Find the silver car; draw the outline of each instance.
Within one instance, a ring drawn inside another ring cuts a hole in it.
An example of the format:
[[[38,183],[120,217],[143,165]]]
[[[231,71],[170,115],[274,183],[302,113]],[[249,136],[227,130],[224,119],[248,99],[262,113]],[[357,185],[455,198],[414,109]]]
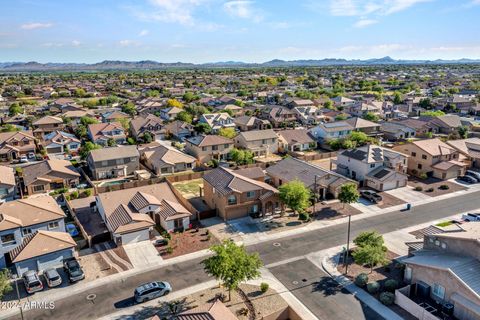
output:
[[[140,303],[160,297],[169,294],[172,290],[171,285],[167,282],[152,282],[141,285],[134,290],[134,296],[135,302]]]
[[[50,288],[58,286],[62,284],[62,279],[60,275],[57,271],[56,269],[51,268],[44,271],[43,275],[45,279],[47,284]]]

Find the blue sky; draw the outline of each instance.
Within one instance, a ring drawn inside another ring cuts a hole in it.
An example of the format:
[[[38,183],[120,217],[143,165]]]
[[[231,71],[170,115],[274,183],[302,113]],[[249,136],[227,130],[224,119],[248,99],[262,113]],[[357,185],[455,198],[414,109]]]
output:
[[[273,59],[307,59],[338,58],[361,59],[388,56],[399,59],[433,59],[480,58],[480,0],[250,0],[74,0],[0,0],[0,61],[79,62],[91,63],[106,60],[154,60],[164,62],[178,61],[199,63],[217,61],[232,61],[261,62]]]

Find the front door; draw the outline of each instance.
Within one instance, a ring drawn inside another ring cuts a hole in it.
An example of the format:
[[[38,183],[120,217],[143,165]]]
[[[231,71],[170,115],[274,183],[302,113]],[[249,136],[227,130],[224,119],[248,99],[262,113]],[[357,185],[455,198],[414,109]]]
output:
[[[174,222],[174,228],[175,230],[182,229],[183,227],[182,219],[175,219]]]

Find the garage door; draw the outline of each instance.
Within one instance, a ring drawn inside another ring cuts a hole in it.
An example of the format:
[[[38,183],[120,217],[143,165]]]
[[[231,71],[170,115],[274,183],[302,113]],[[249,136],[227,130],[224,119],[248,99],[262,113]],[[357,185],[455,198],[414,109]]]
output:
[[[60,153],[62,152],[62,148],[60,147],[54,147],[50,148],[47,148],[47,152],[50,153]]]
[[[139,231],[126,234],[122,234],[122,244],[124,245],[130,243],[134,243],[136,242],[149,240],[149,234],[148,230],[143,230]]]

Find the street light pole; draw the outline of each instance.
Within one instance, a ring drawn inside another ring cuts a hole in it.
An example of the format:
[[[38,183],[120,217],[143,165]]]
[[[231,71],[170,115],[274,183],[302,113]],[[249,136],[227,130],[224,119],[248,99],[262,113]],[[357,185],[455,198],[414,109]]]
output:
[[[316,211],[317,195],[317,176],[315,173],[314,179],[315,183],[314,181],[314,201],[313,214],[316,218]]]
[[[345,256],[345,274],[348,274],[348,263],[349,251],[350,233],[351,219],[351,215],[348,215],[348,223],[347,236],[347,240]]]

